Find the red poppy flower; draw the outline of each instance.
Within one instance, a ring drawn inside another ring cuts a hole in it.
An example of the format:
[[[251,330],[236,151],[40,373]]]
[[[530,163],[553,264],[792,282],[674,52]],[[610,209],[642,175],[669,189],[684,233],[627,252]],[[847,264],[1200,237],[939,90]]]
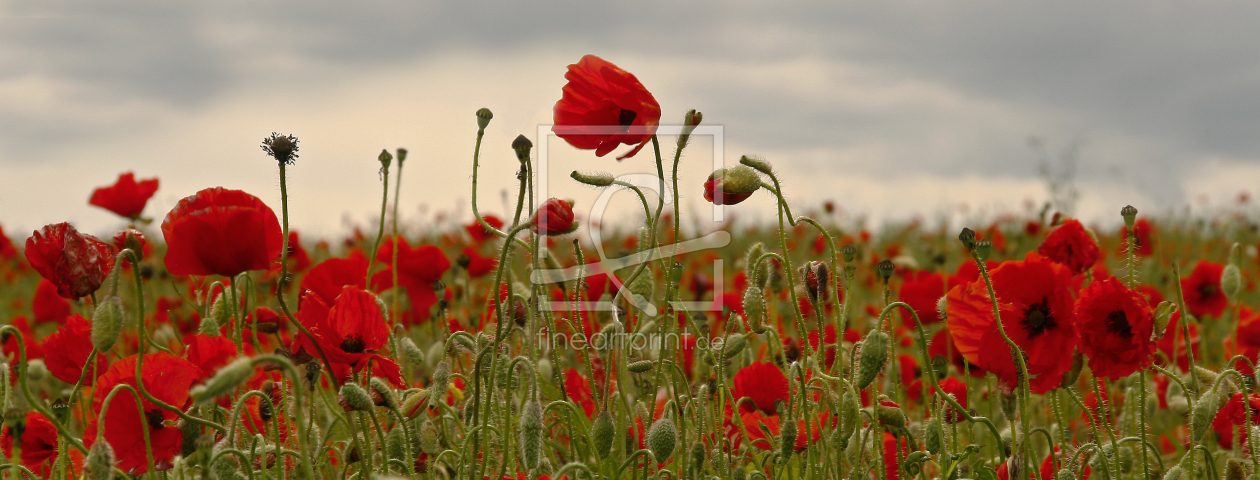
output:
[[[597,156],[603,157],[622,144],[637,146],[617,160],[635,156],[655,134],[661,115],[661,109],[656,100],[633,75],[594,55],[586,55],[575,64],[569,65],[562,99],[555,104],[553,132],[578,149],[594,149]]]
[[[310,267],[311,261],[310,256],[306,249],[302,246],[298,233],[294,230],[290,230],[288,240],[288,253],[287,258],[289,272],[299,273],[304,271]]]
[[[578,404],[589,419],[594,417],[596,406],[592,396],[590,382],[575,369],[571,368],[566,371],[565,378],[565,390],[570,400]]]
[[[786,403],[789,399],[789,383],[785,374],[772,363],[755,362],[737,372],[733,380],[733,386],[732,393],[736,400],[746,396],[752,400],[753,404],[744,403],[740,410],[745,412],[759,410],[769,415],[775,415],[777,411],[775,406],[776,400],[782,400]]]
[[[20,458],[21,464],[32,471],[37,478],[49,478],[53,461],[56,459],[59,434],[51,421],[36,411],[26,412],[25,423],[20,432]],[[10,427],[6,426],[0,439],[5,457],[12,458],[12,448],[14,440]],[[83,457],[82,453],[75,449],[69,449],[71,465],[78,473],[82,472],[81,468]]]
[[[186,336],[183,340],[187,347],[184,353],[185,358],[200,369],[204,378],[210,378],[222,367],[238,356],[238,352],[235,343],[227,337],[197,334]]]
[[[388,342],[389,328],[376,296],[356,287],[346,286],[331,307],[316,295],[308,293],[303,296],[303,308],[297,313],[297,319],[312,332],[329,361],[336,363],[353,364],[365,358],[366,353],[380,349]],[[296,339],[298,347],[313,355],[317,355],[316,350],[304,335]]]
[[[398,285],[404,288],[412,306],[409,318],[403,318],[413,323],[427,320],[431,314],[430,309],[438,300],[434,285],[450,267],[450,262],[440,248],[430,245],[423,245],[413,249],[407,241],[400,239],[396,243],[394,238],[384,240],[376,257],[378,264],[392,265],[394,246],[398,244]],[[393,287],[393,274],[391,268],[387,268],[373,275],[372,286],[377,291],[382,291]]]
[[[1212,423],[1212,428],[1216,432],[1219,445],[1224,449],[1233,449],[1234,437],[1240,433],[1246,424],[1247,411],[1243,408],[1243,392],[1233,394],[1230,399],[1218,412]],[[1260,425],[1260,395],[1254,394],[1247,394],[1247,400],[1252,425]],[[1247,435],[1243,434],[1241,438],[1241,443],[1246,445]]]
[[[0,225],[0,259],[9,260],[17,257],[19,253],[8,236],[4,234],[3,227]]]
[[[910,306],[915,312],[922,323],[926,325],[939,322],[942,320],[937,307],[939,299],[947,293],[947,288],[962,283],[961,279],[950,279],[949,284],[941,274],[919,271],[908,276],[899,293],[899,299]],[[908,315],[901,316],[907,327],[915,328],[913,318]]]
[[[573,232],[577,228],[572,207],[572,203],[554,198],[550,198],[542,204],[530,219],[531,229],[534,233],[550,236],[561,235]]]
[[[149,471],[143,429],[147,429],[157,470],[169,469],[174,456],[180,453],[183,437],[179,428],[166,422],[177,419],[176,413],[162,409],[144,399],[139,410],[132,395],[124,392],[114,396],[104,420],[104,436],[116,454],[117,468],[131,474],[140,474]],[[184,409],[190,405],[189,388],[202,379],[202,371],[187,360],[162,352],[145,355],[140,380],[148,392],[156,398],[177,408]],[[137,354],[115,362],[98,380],[93,405],[98,416],[105,398],[114,387],[121,384],[137,387],[136,370]],[[83,439],[88,448],[93,444],[97,435],[97,421],[88,421]]]
[[[74,315],[67,318],[64,324],[55,332],[43,340],[46,353],[44,360],[49,372],[56,378],[70,384],[78,382],[88,358],[94,348],[91,339],[91,323],[80,315]],[[95,370],[90,371],[84,378],[83,386],[91,386],[97,376],[105,372],[108,364],[105,354],[97,354],[95,362]]]
[[[1076,304],[1076,313],[1081,342],[1080,349],[1089,359],[1089,368],[1097,375],[1115,380],[1151,366],[1157,344],[1152,340],[1153,320],[1153,311],[1141,294],[1126,287],[1114,277],[1091,283],[1082,293]]]
[[[142,259],[149,256],[152,251],[152,247],[141,231],[131,228],[119,231],[112,239],[114,248],[120,252],[124,249],[130,249],[137,254],[138,257]]]
[[[964,409],[968,407],[968,391],[966,383],[954,377],[949,377],[939,382],[941,389],[947,394],[953,397]],[[942,418],[945,422],[950,424],[957,423],[964,421],[964,416],[946,402],[946,411]]]
[[[470,277],[477,278],[486,275],[494,270],[497,264],[497,260],[489,256],[484,256],[478,253],[475,248],[469,247],[463,250],[462,255],[467,258],[467,266],[465,267]]]
[[[1071,368],[1073,351],[1078,342],[1072,295],[1068,285],[1070,273],[1059,265],[1030,255],[1030,260],[1005,262],[991,272],[990,276],[996,293],[1005,332],[1026,354],[1031,387],[1034,393],[1043,393],[1058,386],[1064,373]],[[996,374],[1007,389],[1017,386],[1017,367],[1009,347],[998,332],[991,301],[983,280],[957,286],[948,293],[947,325],[956,345],[966,360]]]
[[[9,324],[15,327],[21,334],[25,348],[27,360],[42,358],[43,354],[41,343],[34,334],[31,329],[25,316],[19,315],[14,317],[10,320]],[[18,359],[19,348],[18,343],[18,336],[5,332],[0,338],[3,343],[3,353],[13,359]]]
[[[1152,242],[1153,226],[1151,222],[1145,218],[1141,218],[1136,221],[1133,227],[1136,239],[1136,243],[1135,254],[1139,256],[1150,256],[1153,252],[1153,246]],[[1128,228],[1122,228],[1120,234],[1127,247],[1128,235]]]
[[[747,167],[743,167],[748,170],[735,171],[731,169],[720,169],[715,171],[708,177],[703,186],[705,200],[717,205],[734,205],[742,202],[750,197],[760,188],[759,178]]]
[[[1061,456],[1059,447],[1055,446],[1052,453],[1048,454],[1041,465],[1040,470],[1040,475],[1043,480],[1049,480],[1054,479],[1056,474],[1064,465],[1064,460],[1060,458]],[[1089,480],[1091,471],[1090,467],[1086,464],[1081,480]]]
[[[1220,280],[1224,269],[1224,265],[1206,261],[1199,261],[1189,277],[1185,277],[1181,281],[1186,308],[1194,317],[1220,317],[1228,306],[1228,299],[1220,288]]]
[[[483,243],[487,240],[492,239],[496,237],[493,233],[481,225],[478,221],[474,220],[473,222],[464,226],[465,230],[469,233],[475,243],[479,244]],[[505,223],[501,219],[493,215],[485,215],[481,217],[487,224],[497,229],[501,229]]]
[[[902,438],[898,438],[889,432],[885,431],[883,435],[883,459],[885,466],[886,480],[900,480],[900,470],[899,466],[909,454],[909,447],[906,439]],[[998,469],[999,476],[1005,472],[1005,462]]]
[[[88,203],[108,210],[120,216],[134,220],[139,218],[148,201],[154,194],[158,188],[159,182],[157,178],[143,180],[137,183],[132,172],[122,173],[114,185],[95,189]]]
[[[1038,247],[1037,252],[1053,261],[1067,266],[1075,274],[1081,273],[1095,265],[1100,257],[1100,253],[1097,243],[1078,220],[1068,220],[1054,229],[1042,244]]]
[[[114,266],[115,254],[113,247],[93,236],[79,233],[74,227],[66,223],[45,226],[26,241],[25,256],[32,267],[44,278],[56,285],[58,294],[65,298],[73,300],[89,295],[97,290]]]
[[[217,187],[204,190],[183,199],[168,213],[162,225],[162,232],[167,245],[165,263],[171,275],[219,275],[231,278],[245,271],[270,269],[280,256],[284,238],[279,223],[273,211],[259,199],[245,192]]]
[[[334,302],[345,286],[354,286],[361,289],[366,288],[366,281],[365,277],[369,262],[362,255],[347,258],[332,258],[325,260],[314,267],[304,276],[300,285],[300,291],[305,292],[309,291],[314,293],[322,299],[326,305]]]
[[[768,415],[759,410],[754,410],[750,412],[741,412],[740,419],[752,445],[763,450],[773,450],[777,448],[775,444],[781,430],[781,418],[777,415]],[[797,420],[797,436],[794,443],[794,450],[798,452],[806,450],[810,444],[817,442],[821,436],[821,424],[826,421],[826,413],[821,413],[816,421],[810,423],[809,435],[805,434],[807,427],[805,420]],[[742,435],[737,429],[727,427],[727,431],[730,438],[734,441],[742,441]]]
[[[835,325],[829,324],[824,327],[824,343],[829,346],[836,345],[837,337]],[[836,355],[836,348],[828,348],[824,356],[825,369],[830,370],[835,359]],[[808,335],[808,341],[811,347],[815,351],[819,348],[818,339],[818,332],[816,329],[810,331]]]
[[[954,343],[953,339],[949,334],[949,329],[941,329],[934,334],[928,346],[929,356],[932,358],[939,356],[949,359],[959,373],[969,373],[970,377],[979,378],[984,377],[986,373],[984,369],[976,365],[968,363]],[[850,343],[856,343],[856,339]]]
[[[59,295],[56,285],[45,279],[41,279],[37,287],[32,303],[32,310],[36,323],[61,323],[71,312],[71,304]]]

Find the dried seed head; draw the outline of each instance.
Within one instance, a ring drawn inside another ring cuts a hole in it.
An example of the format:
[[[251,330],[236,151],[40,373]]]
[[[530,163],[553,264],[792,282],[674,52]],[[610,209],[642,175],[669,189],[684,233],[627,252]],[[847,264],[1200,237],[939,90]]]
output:
[[[296,136],[279,134],[273,131],[270,136],[263,139],[261,147],[264,152],[279,162],[288,165],[293,165],[298,156],[298,140]]]

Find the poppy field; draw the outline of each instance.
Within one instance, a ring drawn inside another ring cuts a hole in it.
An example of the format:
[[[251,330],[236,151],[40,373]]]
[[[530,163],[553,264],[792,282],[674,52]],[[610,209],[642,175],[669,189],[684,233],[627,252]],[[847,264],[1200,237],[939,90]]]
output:
[[[216,186],[190,193],[165,214],[146,209],[160,182],[128,173],[86,195],[90,204],[117,215],[123,228],[109,236],[95,237],[67,223],[51,223],[29,234],[0,230],[0,392],[4,478],[305,479],[710,479],[1255,480],[1260,462],[1248,447],[1259,440],[1260,295],[1255,285],[1257,228],[1247,215],[1146,215],[1133,206],[1116,205],[1118,228],[1092,226],[1047,208],[952,230],[911,221],[871,231],[837,214],[834,205],[790,204],[775,167],[791,160],[742,156],[698,185],[678,185],[678,165],[703,114],[665,111],[637,77],[592,54],[569,67],[551,130],[571,148],[653,166],[672,203],[612,174],[576,171],[550,194],[570,188],[629,189],[645,220],[604,238],[600,247],[632,261],[606,268],[585,234],[581,206],[558,197],[535,201],[537,151],[525,135],[508,145],[481,145],[492,111],[484,108],[469,117],[473,219],[461,228],[417,230],[396,222],[408,158],[404,149],[379,153],[381,207],[371,230],[339,238],[304,238],[289,223],[288,170],[302,168],[298,136],[273,133],[263,139],[258,161],[275,165],[281,201],[270,206],[252,193]],[[730,224],[731,241],[720,248],[687,250],[686,211],[674,211],[681,190],[736,211],[748,200],[777,205],[777,216],[765,224]],[[479,156],[492,150],[519,159],[519,193],[501,215],[477,209]],[[678,117],[679,135],[658,136],[663,117]]]

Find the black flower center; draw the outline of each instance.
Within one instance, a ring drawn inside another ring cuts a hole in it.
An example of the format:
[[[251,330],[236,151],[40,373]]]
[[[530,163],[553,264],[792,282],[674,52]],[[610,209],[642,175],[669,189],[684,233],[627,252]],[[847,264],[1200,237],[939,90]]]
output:
[[[1044,298],[1041,302],[1029,306],[1024,313],[1024,317],[1020,322],[1024,327],[1027,332],[1029,341],[1044,333],[1047,330],[1055,328],[1057,324],[1051,313],[1048,303],[1048,299]]]
[[[1205,299],[1210,298],[1217,295],[1219,290],[1218,286],[1215,282],[1207,281],[1208,282],[1203,282],[1199,285],[1198,290],[1200,297]]]
[[[344,339],[340,346],[340,349],[348,353],[362,353],[365,349],[365,344],[361,337],[356,336],[354,337]]]
[[[145,412],[146,421],[150,428],[154,429],[158,429],[163,427],[164,418],[160,410],[149,410]]]
[[[1127,316],[1123,310],[1116,310],[1109,313],[1106,320],[1106,324],[1108,332],[1126,339],[1131,339],[1133,335],[1130,324],[1127,320]]]
[[[632,125],[637,116],[637,113],[631,110],[625,109],[621,109],[619,116],[619,124],[622,126],[628,127]]]

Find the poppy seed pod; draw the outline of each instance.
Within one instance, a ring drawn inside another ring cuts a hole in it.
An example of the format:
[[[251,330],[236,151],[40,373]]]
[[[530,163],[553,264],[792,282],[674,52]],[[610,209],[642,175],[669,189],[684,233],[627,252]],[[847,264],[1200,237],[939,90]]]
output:
[[[959,233],[958,238],[967,250],[972,250],[976,241],[976,232],[969,228],[964,227]]]
[[[113,471],[116,461],[113,449],[104,438],[98,438],[89,450],[86,458],[84,462],[85,469],[84,473],[87,480],[113,480]]]
[[[352,382],[348,382],[341,386],[340,393],[349,409],[347,410],[360,410],[358,411],[370,410],[374,407],[374,403],[366,390],[358,384]]]
[[[526,467],[530,469],[537,468],[542,455],[543,439],[543,412],[541,402],[536,398],[526,402],[522,408],[519,421],[520,431],[520,439],[523,456],[522,460]]]
[[[400,169],[402,164],[405,160],[408,154],[408,150],[404,148],[397,148],[396,151],[396,157],[400,165]]]
[[[653,367],[655,363],[651,360],[641,360],[629,364],[628,369],[631,373],[644,373],[650,371]]]
[[[243,357],[235,360],[218,370],[205,384],[195,387],[190,391],[190,395],[194,401],[200,403],[231,392],[235,388],[250,377],[254,373],[254,368],[249,358]]]
[[[647,433],[646,440],[646,445],[652,452],[657,463],[663,463],[669,459],[675,449],[677,441],[677,432],[673,422],[667,417],[662,417],[653,424]]]
[[[974,252],[981,262],[986,262],[991,254],[992,246],[992,242],[988,239],[983,239],[975,242],[974,245]]]
[[[877,264],[877,271],[879,275],[884,282],[888,281],[896,269],[896,265],[891,260],[885,259]]]
[[[1236,298],[1241,286],[1241,273],[1239,267],[1234,264],[1230,264],[1224,267],[1220,280],[1220,284],[1221,292],[1231,299]]]
[[[121,333],[124,315],[122,301],[116,296],[109,296],[102,299],[95,309],[92,319],[91,342],[98,352],[109,352],[115,344]]]
[[[849,263],[853,262],[857,252],[857,248],[853,244],[849,243],[841,247],[840,251],[842,258],[844,262]]]
[[[768,161],[760,158],[747,156],[742,156],[740,160],[741,164],[752,168],[766,175],[771,175],[773,170]]]
[[[873,382],[885,364],[890,341],[888,335],[878,330],[872,330],[863,341],[859,354],[859,361],[857,383],[858,389],[865,389]]]
[[[481,108],[476,111],[475,115],[477,120],[479,131],[483,131],[488,125],[493,117],[493,113],[487,108]]]
[[[611,451],[615,433],[615,428],[612,416],[609,412],[605,410],[598,415],[592,424],[591,431],[591,437],[593,440],[595,451],[599,459],[607,458]]]
[[[1136,208],[1130,205],[1127,205],[1121,209],[1121,214],[1125,222],[1127,228],[1133,228],[1135,221],[1135,217],[1138,212]]]
[[[381,166],[387,171],[393,161],[393,155],[383,148],[381,152],[378,156],[378,161],[383,165]]]
[[[514,150],[519,161],[524,162],[528,160],[533,144],[528,138],[523,135],[518,135],[513,141],[511,145],[512,149]]]
[[[571,178],[581,183],[592,186],[601,187],[611,186],[614,182],[614,178],[610,173],[604,172],[600,172],[584,173],[576,170],[571,173]]]

